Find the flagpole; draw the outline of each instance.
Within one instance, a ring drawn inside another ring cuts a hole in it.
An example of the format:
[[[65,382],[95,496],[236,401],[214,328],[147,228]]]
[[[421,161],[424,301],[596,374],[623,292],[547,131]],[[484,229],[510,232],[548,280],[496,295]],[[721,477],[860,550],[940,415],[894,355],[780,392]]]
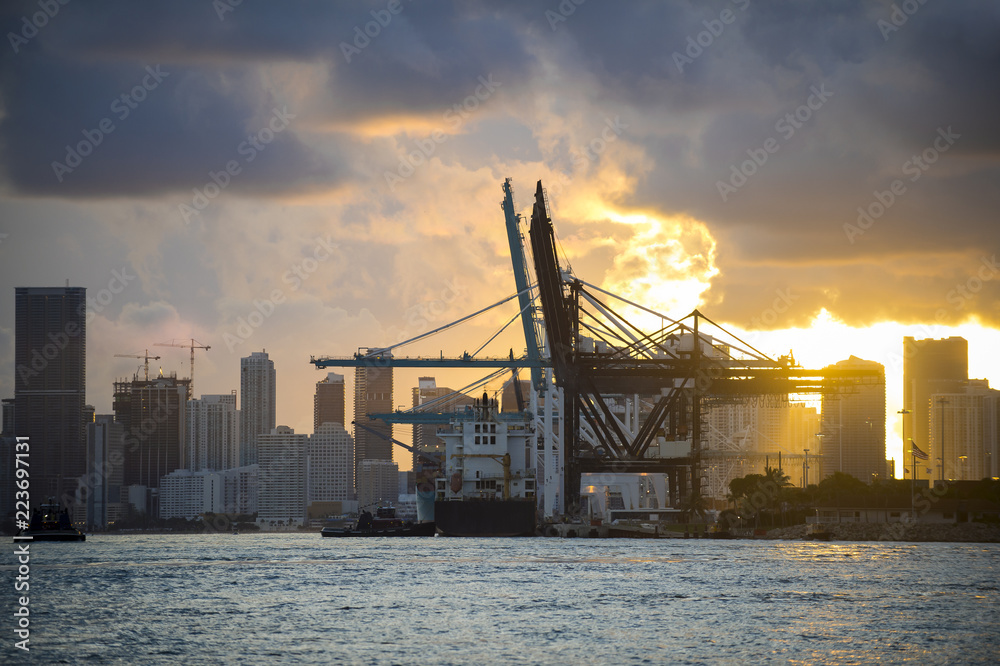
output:
[[[911,445],[910,454],[911,452],[911,523],[914,522],[914,494],[916,470],[915,469],[915,454]],[[904,447],[908,440],[905,437],[905,427],[906,423],[905,416],[911,413],[911,411],[905,408],[898,411],[897,413],[903,416],[902,425],[902,430],[901,435],[903,439]]]
[[[915,453],[911,445],[910,453],[911,451],[911,524],[915,522],[914,505],[915,481]]]

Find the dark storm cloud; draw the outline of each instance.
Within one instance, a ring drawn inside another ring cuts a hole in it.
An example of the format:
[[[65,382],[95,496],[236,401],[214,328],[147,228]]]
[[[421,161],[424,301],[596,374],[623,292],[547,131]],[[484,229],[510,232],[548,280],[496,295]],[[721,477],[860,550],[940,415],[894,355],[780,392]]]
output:
[[[39,53],[6,70],[4,83],[6,114],[0,124],[4,177],[22,193],[66,197],[97,197],[113,195],[152,195],[204,185],[210,171],[222,170],[228,160],[239,160],[243,172],[231,182],[235,191],[304,189],[314,182],[333,183],[344,169],[327,161],[304,145],[294,134],[294,118],[289,117],[286,129],[259,150],[252,143],[276,115],[295,116],[295,108],[252,87],[250,72],[238,66],[215,72],[163,63],[77,62]]]
[[[523,70],[526,57],[513,55],[516,28],[468,6],[462,13],[443,3],[422,9],[405,2],[396,16],[387,12],[385,3],[333,6],[311,3],[264,7],[242,3],[220,19],[206,2],[174,3],[169,7],[124,2],[103,4],[104,12],[76,10],[69,4],[12,56],[6,52],[0,80],[5,112],[0,128],[4,180],[25,194],[76,197],[160,194],[203,186],[231,160],[239,162],[241,172],[231,180],[233,191],[273,196],[327,188],[351,176],[353,141],[338,135],[319,150],[301,139],[294,121],[262,151],[252,140],[278,115],[297,117],[304,111],[262,88],[255,65],[275,61],[321,62],[328,69],[330,108],[318,110],[322,122],[337,123],[443,109],[473,93],[482,76],[513,87],[513,70]],[[33,2],[8,7],[4,26],[18,32],[20,19],[38,9]],[[375,37],[358,37],[355,29],[385,18]],[[148,66],[161,74],[150,79]]]
[[[390,16],[388,0],[359,3],[241,3],[220,14],[219,3],[193,0],[164,4],[121,2],[67,4],[25,43],[5,51],[0,69],[0,165],[6,185],[17,193],[72,198],[191,193],[232,160],[240,162],[228,192],[267,198],[329,190],[346,181],[361,182],[397,162],[393,140],[412,119],[440,123],[442,112],[473,93],[483,77],[494,77],[505,98],[439,153],[471,172],[500,155],[544,157],[567,171],[581,137],[555,131],[539,154],[541,125],[578,115],[601,131],[605,117],[621,117],[629,125],[619,142],[641,150],[633,188],[614,203],[625,208],[687,214],[704,222],[718,241],[718,275],[707,298],[726,317],[745,322],[768,305],[776,289],[799,284],[804,315],[826,306],[855,323],[890,316],[916,321],[934,310],[920,296],[943,302],[968,267],[999,248],[996,230],[1000,94],[1000,4],[968,1],[807,2],[739,0],[710,4],[691,2],[402,2]],[[284,108],[296,116],[251,163],[238,149]],[[107,118],[115,126],[71,172],[56,173],[52,166]],[[1000,322],[1000,280],[989,280],[960,311]],[[147,65],[169,72],[124,119],[111,106],[148,76]],[[286,101],[263,78],[263,70],[290,64],[309,71]],[[846,230],[898,179],[906,189],[859,235]],[[914,181],[906,166],[933,146],[941,131],[958,135]],[[18,2],[0,9],[4,34],[22,30],[22,17],[38,12],[37,2]],[[772,138],[778,148],[740,184],[733,184],[734,173]],[[363,138],[364,128],[397,120],[380,144]],[[344,230],[369,224],[361,214],[338,221]],[[795,125],[780,122],[805,107],[808,118]],[[505,122],[510,145],[496,149]],[[913,275],[902,259],[924,268]],[[586,165],[616,159],[610,152]]]
[[[1000,129],[995,120],[1000,110],[1000,7],[993,2],[906,3],[908,13],[900,13],[900,3],[814,3],[786,2],[726,4],[622,8],[611,14],[605,5],[586,5],[559,27],[582,43],[586,66],[631,114],[646,122],[633,122],[628,139],[644,146],[656,166],[642,177],[630,202],[635,208],[688,213],[706,222],[719,242],[717,264],[721,270],[707,296],[719,315],[746,324],[771,304],[778,289],[798,286],[797,320],[774,324],[802,323],[823,306],[857,325],[894,317],[902,321],[932,321],[943,307],[950,324],[972,315],[1000,324],[1000,281],[992,274],[955,310],[957,287],[976,278],[1000,243],[993,211],[1000,202],[998,156]],[[859,207],[867,209],[898,179],[904,191],[858,236],[844,227],[858,224]],[[718,189],[771,137],[778,149],[722,196]],[[779,125],[825,86],[830,98],[805,111],[806,122]],[[732,10],[734,21],[721,26],[715,22],[725,8]],[[639,16],[656,17],[627,33]],[[954,137],[943,151],[939,137],[942,132]],[[647,28],[652,21],[663,27],[658,32]],[[700,37],[702,46],[684,48]]]

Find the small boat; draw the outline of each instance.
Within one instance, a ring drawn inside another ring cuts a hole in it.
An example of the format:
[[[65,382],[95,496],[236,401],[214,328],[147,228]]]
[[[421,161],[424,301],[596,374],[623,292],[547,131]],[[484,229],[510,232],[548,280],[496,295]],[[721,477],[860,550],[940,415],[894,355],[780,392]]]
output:
[[[833,535],[832,531],[817,523],[812,525],[810,531],[802,538],[805,540],[828,541],[832,539]]]
[[[709,526],[707,534],[707,538],[716,539],[732,539],[737,537],[729,530],[728,526],[721,524],[717,522]]]
[[[347,527],[326,527],[321,530],[322,537],[393,537],[416,536],[434,536],[436,531],[435,522],[414,523],[396,517],[394,507],[381,507],[376,509],[374,517],[369,511],[362,511],[354,525]]]
[[[68,511],[59,507],[51,498],[49,503],[36,507],[32,515],[29,527],[18,532],[17,537],[30,537],[34,541],[85,541],[85,534],[73,527]]]

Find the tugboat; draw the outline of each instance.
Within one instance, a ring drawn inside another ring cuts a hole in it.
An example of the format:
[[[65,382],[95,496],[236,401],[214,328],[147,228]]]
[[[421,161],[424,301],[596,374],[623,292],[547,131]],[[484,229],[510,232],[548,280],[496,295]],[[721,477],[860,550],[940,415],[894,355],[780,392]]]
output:
[[[67,509],[62,509],[50,498],[49,503],[36,507],[32,515],[29,528],[21,531],[15,536],[22,537],[31,537],[33,541],[85,541],[85,535],[79,530],[72,526],[71,520]]]
[[[344,528],[326,527],[321,530],[322,537],[392,537],[415,536],[434,536],[436,531],[435,522],[429,522],[415,523],[397,518],[393,507],[379,507],[374,516],[367,510],[361,512],[355,524],[351,527]]]

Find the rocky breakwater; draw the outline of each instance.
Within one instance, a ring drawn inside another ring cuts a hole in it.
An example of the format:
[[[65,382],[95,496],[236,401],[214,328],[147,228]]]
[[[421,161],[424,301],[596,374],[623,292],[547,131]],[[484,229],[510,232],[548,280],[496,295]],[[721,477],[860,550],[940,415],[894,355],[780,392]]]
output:
[[[945,524],[921,523],[912,524],[900,523],[879,524],[875,523],[854,523],[824,524],[823,527],[831,533],[833,541],[889,541],[912,542],[963,542],[1000,543],[1000,525],[970,522],[971,523]],[[767,534],[767,539],[803,539],[808,537],[812,530],[812,525],[798,525],[771,530]]]

